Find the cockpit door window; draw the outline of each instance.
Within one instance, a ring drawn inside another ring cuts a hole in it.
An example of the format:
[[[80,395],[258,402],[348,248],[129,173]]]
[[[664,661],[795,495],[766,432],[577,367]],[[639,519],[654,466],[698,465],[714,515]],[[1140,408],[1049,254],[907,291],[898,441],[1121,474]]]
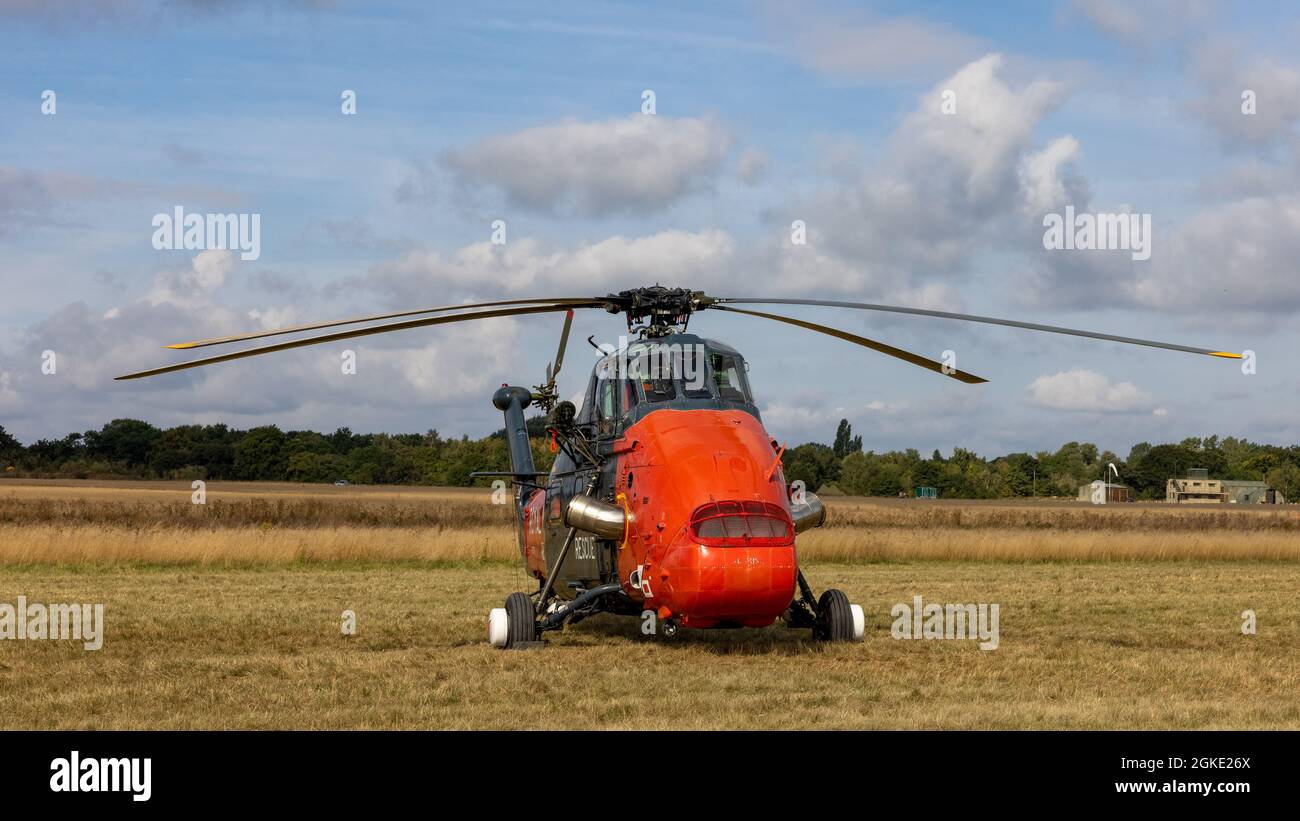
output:
[[[720,353],[713,353],[711,357],[712,375],[719,398],[724,400],[753,403],[753,398],[747,380],[743,364],[738,358],[730,354]]]
[[[616,411],[615,388],[618,380],[604,377],[597,380],[596,406],[598,429],[599,433],[612,433],[617,411]]]

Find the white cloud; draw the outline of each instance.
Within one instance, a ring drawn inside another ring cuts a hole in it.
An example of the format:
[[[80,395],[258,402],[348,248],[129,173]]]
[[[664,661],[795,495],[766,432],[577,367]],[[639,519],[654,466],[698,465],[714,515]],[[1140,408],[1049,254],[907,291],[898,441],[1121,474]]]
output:
[[[1212,0],[1147,0],[1141,3],[1126,2],[1122,0],[1072,0],[1071,8],[1081,14],[1086,21],[1099,32],[1123,44],[1137,48],[1147,48],[1183,35],[1207,20],[1215,4]]]
[[[1127,382],[1112,383],[1105,375],[1086,369],[1074,369],[1053,374],[1039,376],[1027,387],[1031,402],[1040,407],[1057,410],[1115,413],[1146,412],[1152,409],[1150,397],[1134,384]]]
[[[910,17],[872,17],[860,14],[850,16],[806,5],[793,7],[768,2],[762,8],[772,38],[803,65],[819,73],[842,77],[849,77],[873,83],[886,83],[919,79],[959,64],[978,52],[979,40],[943,24]]]
[[[1042,78],[1014,88],[1001,78],[1002,55],[990,54],[965,66],[924,93],[887,140],[871,166],[853,168],[852,152],[837,145],[834,182],[787,205],[780,217],[806,221],[809,245],[795,248],[786,241],[773,243],[765,257],[777,260],[777,281],[813,290],[820,288],[847,291],[883,301],[891,294],[923,294],[954,309],[955,287],[979,252],[990,249],[1006,251],[1008,238],[1024,232],[1023,204],[1078,190],[1082,185],[1062,171],[1077,152],[1077,143],[1066,135],[1036,153],[1036,132],[1045,116],[1065,100],[1065,85]],[[939,107],[945,90],[955,93],[956,113],[944,114]]]
[[[873,400],[865,405],[864,409],[872,413],[890,415],[896,415],[908,411],[911,407],[910,403],[906,401],[886,402],[879,400]]]
[[[1300,277],[1295,276],[1295,260],[1300,258],[1300,197],[1293,194],[1251,197],[1203,207],[1173,226],[1155,223],[1151,240],[1152,256],[1147,262],[1134,262],[1126,252],[1069,252],[1033,250],[1037,265],[1020,284],[1018,294],[1030,306],[1096,308],[1112,306],[1175,314],[1183,318],[1215,318],[1218,329],[1230,320],[1257,331],[1265,317],[1283,318],[1300,308]],[[1206,340],[1196,343],[1211,347],[1222,343]]]
[[[646,213],[664,209],[684,197],[707,186],[730,149],[731,137],[723,126],[713,118],[681,118],[639,114],[598,122],[569,121],[488,137],[465,147],[446,152],[442,163],[464,184],[500,189],[511,204],[541,212],[598,216],[610,213]]]
[[[1052,141],[1040,152],[1027,155],[1021,160],[1018,173],[1022,195],[1022,206],[1025,213],[1035,217],[1040,217],[1066,204],[1080,200],[1070,192],[1080,190],[1077,181],[1067,188],[1067,180],[1063,178],[1064,167],[1078,158],[1080,153],[1079,144],[1074,137],[1067,135]]]
[[[167,303],[191,307],[203,304],[209,297],[223,286],[237,259],[235,252],[225,250],[205,250],[193,256],[187,269],[163,271],[156,276],[147,300],[154,305]]]
[[[594,243],[583,243],[571,248],[550,248],[533,238],[517,239],[500,246],[486,241],[466,246],[447,256],[434,249],[415,249],[396,261],[377,266],[365,282],[385,292],[394,304],[422,304],[430,301],[430,294],[441,294],[443,302],[470,295],[587,296],[656,282],[698,288],[729,284],[735,243],[730,235],[720,230],[693,232],[670,230],[640,237],[612,236]]]
[[[1294,132],[1300,118],[1300,70],[1258,54],[1248,57],[1242,48],[1221,40],[1213,40],[1202,44],[1194,51],[1190,74],[1199,94],[1185,106],[1190,114],[1211,128],[1226,147],[1233,148],[1267,145]],[[1248,90],[1254,94],[1255,109],[1253,114],[1244,113],[1242,94]]]
[[[262,329],[269,330],[291,326],[297,324],[297,309],[293,306],[283,306],[281,307],[270,307],[263,309],[252,309],[247,312],[247,316],[255,322]]]
[[[93,311],[82,303],[69,303],[26,331],[24,342],[11,360],[34,363],[0,378],[0,401],[9,429],[46,436],[97,427],[118,416],[142,417],[163,425],[208,420],[234,424],[329,425],[365,423],[385,428],[383,420],[406,419],[403,409],[416,405],[431,409],[435,420],[470,419],[467,424],[485,426],[492,417],[486,402],[491,387],[507,379],[527,379],[519,370],[517,336],[521,326],[517,320],[495,319],[361,338],[137,381],[114,382],[115,375],[195,357],[192,352],[159,352],[163,343],[263,329],[293,318],[297,305],[248,310],[235,307],[240,295],[228,287],[233,255],[212,251],[196,255],[184,268],[161,271],[145,293],[108,311]],[[40,373],[40,352],[48,348],[57,354],[57,373],[47,376]],[[345,348],[357,352],[356,375],[342,373],[340,354]],[[327,319],[336,312],[316,306],[310,314]],[[407,429],[407,422],[388,422],[394,430]]]
[[[1262,313],[1290,313],[1300,307],[1300,278],[1296,274],[1295,261],[1300,258],[1300,197],[1288,196],[1252,198],[1202,209],[1177,228],[1153,268],[1133,281],[1130,291],[1136,304],[1159,310],[1219,314],[1229,310]]]

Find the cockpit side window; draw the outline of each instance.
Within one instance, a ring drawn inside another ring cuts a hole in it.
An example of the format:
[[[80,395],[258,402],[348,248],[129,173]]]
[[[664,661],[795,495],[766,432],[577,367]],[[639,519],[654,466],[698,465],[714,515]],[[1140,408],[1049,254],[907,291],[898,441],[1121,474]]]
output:
[[[614,391],[615,381],[606,379],[599,382],[598,389],[598,414],[601,421],[612,420],[616,417],[615,395]]]
[[[720,399],[753,404],[753,398],[745,374],[743,362],[734,355],[716,352],[711,354],[712,376]]]
[[[619,390],[620,416],[626,418],[639,402],[636,383],[628,377],[625,376],[619,380]]]
[[[594,388],[594,406],[597,434],[613,433],[617,413],[616,398],[616,389],[619,382],[614,364],[610,362],[598,366]]]

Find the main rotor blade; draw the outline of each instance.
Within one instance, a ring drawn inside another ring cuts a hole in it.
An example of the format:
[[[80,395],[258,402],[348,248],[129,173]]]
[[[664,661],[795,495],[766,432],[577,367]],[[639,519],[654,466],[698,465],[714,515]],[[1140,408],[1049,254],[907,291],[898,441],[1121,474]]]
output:
[[[895,347],[841,330],[789,317],[767,313],[723,306],[714,304],[714,309],[769,319],[793,325],[835,337],[888,355],[969,384],[986,383],[988,380],[960,370],[946,369],[943,364]]]
[[[136,379],[268,353],[370,335],[413,328],[477,319],[503,317],[572,310],[572,305],[544,305],[497,309],[457,315],[411,320],[359,329],[343,331],[255,348],[157,368],[116,377],[116,380]],[[597,303],[592,306],[579,307],[599,307],[604,303]]]
[[[424,314],[466,309],[473,309],[517,305],[544,304],[565,304],[577,307],[588,307],[607,304],[591,298],[528,298],[444,306],[308,324],[289,327],[166,345],[170,349],[184,350],[299,332]]]
[[[567,312],[564,324],[554,367],[548,377],[549,381],[553,383],[561,369],[574,316],[573,309]]]
[[[709,307],[720,307],[718,303],[801,305],[848,308],[935,317],[1006,326],[1052,333],[1078,336],[1232,359],[1242,359],[1241,354],[1210,349],[1061,327],[974,315],[914,308],[829,300],[784,299],[774,298],[716,298]]]

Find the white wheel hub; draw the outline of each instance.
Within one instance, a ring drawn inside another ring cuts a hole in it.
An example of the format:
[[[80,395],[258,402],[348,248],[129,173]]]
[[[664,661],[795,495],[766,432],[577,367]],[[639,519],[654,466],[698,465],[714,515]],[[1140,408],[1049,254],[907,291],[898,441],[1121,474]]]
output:
[[[502,648],[506,646],[508,635],[509,619],[505,608],[494,608],[490,610],[488,621],[488,639],[490,644],[495,647]]]
[[[861,606],[857,604],[851,604],[850,608],[852,616],[853,636],[853,640],[863,640],[865,629],[865,622],[864,613]]]

